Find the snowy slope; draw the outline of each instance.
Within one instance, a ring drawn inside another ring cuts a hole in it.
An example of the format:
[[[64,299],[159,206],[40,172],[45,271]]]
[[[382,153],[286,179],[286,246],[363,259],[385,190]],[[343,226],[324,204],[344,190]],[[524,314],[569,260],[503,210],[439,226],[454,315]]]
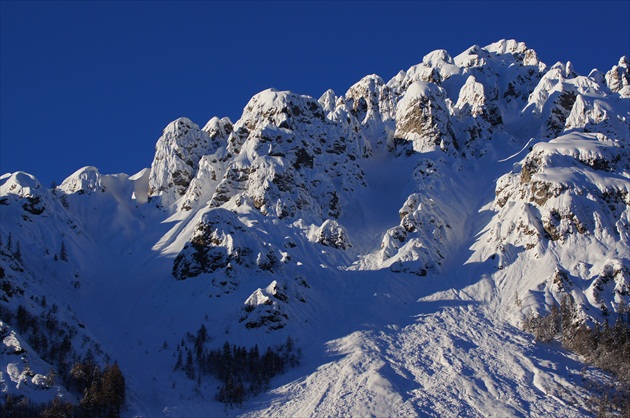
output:
[[[421,63],[387,81],[376,75],[366,76],[339,97],[330,89],[319,99],[269,88],[251,98],[238,122],[213,117],[203,128],[184,117],[170,123],[158,140],[152,166],[134,175],[102,175],[95,166],[80,169],[51,191],[26,172],[9,173],[0,177],[0,329],[3,337],[0,391],[43,401],[58,395],[77,401],[62,385],[38,377],[65,365],[36,334],[54,341],[54,327],[17,325],[18,308],[61,323],[75,357],[93,356],[97,362],[118,361],[128,383],[127,416],[297,415],[456,416],[581,416],[588,414],[586,380],[606,381],[608,377],[583,365],[559,346],[534,344],[519,328],[525,316],[545,311],[569,292],[579,305],[579,320],[586,323],[615,317],[621,303],[630,303],[630,79],[625,56],[609,71],[580,76],[568,62],[547,67],[526,44],[506,39],[484,47],[474,46],[453,58],[443,49],[426,54]],[[301,364],[272,379],[268,390],[230,408],[214,400],[218,380],[205,374],[193,380],[176,367],[177,355],[202,325],[208,330],[205,348],[220,348],[224,342],[265,350],[292,338],[301,351]],[[16,357],[23,346],[29,356]]]

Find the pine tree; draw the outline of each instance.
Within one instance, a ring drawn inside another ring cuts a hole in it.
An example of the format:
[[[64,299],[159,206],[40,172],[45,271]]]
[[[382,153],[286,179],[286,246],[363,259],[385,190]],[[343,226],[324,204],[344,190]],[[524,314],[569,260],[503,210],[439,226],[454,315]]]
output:
[[[617,310],[618,316],[622,318],[623,322],[624,320],[629,327],[630,325],[630,309],[623,299],[622,299],[619,304],[618,303]]]
[[[21,242],[17,241],[16,246],[16,250],[13,255],[15,259],[16,260],[21,263],[23,260],[22,261],[22,256],[20,243]]]
[[[197,335],[195,339],[195,349],[196,357],[199,361],[201,359],[203,352],[204,345],[208,338],[208,335],[206,327],[202,324],[200,328],[197,333]]]
[[[54,386],[56,382],[56,374],[54,370],[54,369],[51,368],[47,374],[45,378],[45,380],[46,384],[50,387]]]
[[[62,206],[66,209],[70,208],[69,207],[69,203],[67,199],[67,195],[64,193],[62,193],[60,199]]]
[[[101,389],[101,397],[105,408],[104,413],[105,416],[119,416],[121,408],[125,401],[126,395],[126,385],[124,377],[116,361],[112,366],[107,365],[103,371]]]
[[[72,405],[68,403],[63,402],[60,397],[55,397],[55,399],[42,411],[41,416],[44,418],[50,418],[71,417],[74,415]]]
[[[565,294],[562,299],[560,307],[561,325],[563,344],[570,345],[574,338],[576,329],[577,311],[574,298],[569,294]]]
[[[65,245],[65,243],[62,239],[60,252],[59,254],[59,258],[63,261],[67,262],[68,261],[68,257],[67,252]]]

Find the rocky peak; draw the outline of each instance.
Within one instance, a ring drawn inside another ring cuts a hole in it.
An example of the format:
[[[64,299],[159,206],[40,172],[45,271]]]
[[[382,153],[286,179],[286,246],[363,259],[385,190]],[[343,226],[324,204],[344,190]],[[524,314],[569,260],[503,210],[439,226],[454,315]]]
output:
[[[505,38],[494,43],[487,45],[484,49],[489,52],[499,55],[506,54],[510,54],[525,53],[528,49],[524,42],[519,42],[513,39],[506,40]]]
[[[456,56],[453,61],[457,66],[461,68],[476,67],[480,67],[485,65],[490,57],[490,53],[485,49],[482,48],[478,45],[474,45],[462,53]]]
[[[604,86],[600,84],[601,78],[580,76],[576,75],[569,64],[564,64],[559,62],[554,65],[543,77],[530,96],[528,104],[523,113],[531,112],[544,120],[539,132],[542,137],[553,138],[567,129],[583,128],[588,124],[592,125],[589,129],[601,132],[608,130],[607,125],[618,125],[624,119],[605,117],[614,109],[603,105],[597,100],[606,95]],[[595,130],[594,127],[605,120],[605,124]],[[578,102],[579,95],[582,96]]]
[[[425,65],[431,67],[437,67],[442,66],[445,64],[455,64],[452,58],[446,50],[442,49],[438,49],[431,52],[423,57],[422,62]]]
[[[454,75],[460,74],[461,70],[456,64],[446,50],[437,50],[428,54],[423,57],[422,63],[411,67],[407,70],[405,78],[401,84],[402,90],[406,89],[409,85],[416,81],[430,82],[440,84]]]
[[[34,176],[28,173],[21,171],[11,173],[6,173],[0,177],[0,195],[4,196],[7,195],[14,195],[21,198],[39,196],[46,190]]]
[[[475,117],[482,116],[486,110],[486,99],[483,85],[476,80],[474,76],[470,75],[466,80],[466,82],[460,91],[458,100],[455,106],[455,110],[459,116],[471,116]]]
[[[4,174],[0,178],[0,205],[8,205],[14,202],[20,202],[24,210],[34,215],[39,215],[45,212],[47,209],[52,207],[52,198],[50,192],[40,184],[40,182],[32,175],[22,171]]]
[[[202,129],[208,136],[212,141],[212,147],[209,151],[211,152],[217,149],[221,146],[225,146],[228,136],[233,132],[233,125],[229,118],[225,117],[220,119],[217,117],[212,117]]]
[[[612,92],[619,92],[622,97],[626,98],[630,97],[630,62],[626,56],[622,56],[617,65],[613,66],[612,69],[607,72],[605,76],[606,83]]]
[[[267,216],[276,216],[281,219],[299,216],[319,223],[325,217],[337,218],[340,214],[340,197],[343,193],[354,190],[364,184],[363,173],[357,160],[369,154],[369,148],[355,117],[349,113],[344,101],[335,97],[332,91],[326,93],[322,100],[329,109],[333,102],[337,102],[335,108],[327,115],[319,102],[308,96],[301,96],[291,92],[268,89],[254,96],[245,108],[242,118],[234,124],[234,130],[229,136],[225,164],[216,164],[213,174],[218,180],[210,201],[211,207],[219,207],[231,202],[237,205],[248,204]]]
[[[338,99],[335,93],[332,89],[329,89],[320,97],[318,101],[322,107],[324,111],[328,114],[334,110],[336,106],[336,103]]]
[[[451,153],[456,149],[456,144],[449,115],[449,109],[445,91],[440,87],[432,83],[417,81],[411,84],[398,104],[396,115],[396,128],[394,136],[394,144],[397,154],[418,152],[422,153],[439,149]]]
[[[208,135],[189,119],[182,117],[172,122],[164,129],[163,134],[157,141],[155,157],[152,163],[149,178],[149,198],[160,198],[160,205],[169,206],[185,194],[186,190],[196,173],[201,156],[207,153],[214,147],[215,143]],[[217,134],[226,129],[229,124],[211,120],[207,126],[208,130]]]
[[[351,86],[344,96],[345,106],[351,114],[359,122],[362,132],[369,140],[377,142],[387,137],[389,132],[393,130],[393,120],[395,113],[395,98],[394,94],[389,86],[385,84],[382,78],[376,75],[370,75],[365,77],[358,82]]]
[[[310,125],[317,121],[323,121],[325,118],[325,113],[318,101],[309,96],[299,95],[289,91],[279,91],[275,89],[267,89],[253,96],[246,106],[242,116],[237,125],[246,127],[250,131],[264,127],[266,125],[272,125],[279,128],[292,130],[299,129],[300,125]]]
[[[103,184],[101,175],[98,169],[92,166],[87,166],[78,170],[63,181],[59,188],[66,193],[70,194],[74,193],[81,194],[89,194],[95,192],[104,192],[106,188]]]
[[[478,82],[475,77],[471,75],[467,78],[466,82],[460,91],[457,102],[454,107],[454,113],[456,117],[454,120],[459,130],[463,132],[463,135],[458,135],[459,143],[464,145],[466,154],[480,156],[486,152],[486,144],[480,143],[473,148],[473,143],[482,138],[491,138],[494,130],[494,126],[498,125],[501,117],[498,109],[496,103],[490,103],[490,108],[488,105],[488,100],[484,85]]]

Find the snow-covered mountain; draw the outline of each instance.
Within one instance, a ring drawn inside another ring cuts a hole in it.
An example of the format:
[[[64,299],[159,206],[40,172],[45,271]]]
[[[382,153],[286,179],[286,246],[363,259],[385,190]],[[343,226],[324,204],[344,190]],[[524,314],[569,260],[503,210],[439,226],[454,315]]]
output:
[[[485,47],[474,46],[453,58],[444,50],[435,51],[387,82],[377,75],[366,76],[341,95],[329,90],[318,99],[272,88],[253,96],[237,122],[214,116],[203,128],[184,117],[171,122],[158,140],[152,166],[132,176],[101,174],[96,167],[83,167],[52,190],[24,171],[0,176],[0,352],[0,392],[46,402],[57,396],[77,403],[77,392],[53,375],[65,375],[73,360],[88,358],[101,365],[116,360],[127,380],[127,405],[122,414],[148,416],[274,415],[581,416],[587,413],[588,392],[582,378],[605,381],[605,374],[583,367],[576,357],[554,345],[538,345],[519,329],[525,317],[546,312],[569,293],[578,307],[574,325],[612,319],[630,299],[630,66],[625,56],[606,73],[594,69],[587,77],[576,73],[570,62],[547,66],[523,42],[503,40]],[[263,349],[283,343],[289,337],[301,351],[300,364],[273,378],[265,390],[228,409],[215,400],[216,378],[176,367],[178,355],[194,344],[213,350],[226,343]],[[204,327],[204,339],[192,338]]]

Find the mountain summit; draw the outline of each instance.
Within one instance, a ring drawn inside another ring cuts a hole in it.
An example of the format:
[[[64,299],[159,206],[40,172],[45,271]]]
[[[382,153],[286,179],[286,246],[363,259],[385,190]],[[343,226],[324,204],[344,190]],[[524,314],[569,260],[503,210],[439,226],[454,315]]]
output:
[[[630,301],[630,78],[626,56],[606,72],[577,75],[570,62],[547,66],[522,42],[503,40],[484,47],[475,45],[455,57],[441,49],[430,53],[414,66],[387,81],[376,75],[365,76],[341,96],[329,89],[320,99],[268,88],[251,98],[238,122],[213,116],[203,128],[184,117],[169,123],[158,140],[151,167],[136,174],[101,174],[96,167],[82,167],[56,188],[46,189],[31,175],[20,171],[0,176],[0,391],[7,401],[22,395],[34,402],[48,402],[57,397],[85,408],[80,367],[99,365],[108,377],[113,361],[126,378],[127,394],[123,415],[144,416],[288,415],[469,416],[583,416],[589,409],[589,391],[582,378],[605,383],[609,377],[595,369],[584,369],[576,357],[557,347],[534,342],[521,326],[571,300],[574,305],[570,327],[590,326],[622,318]],[[230,365],[226,385],[217,393],[220,350],[223,360],[248,352],[252,363],[259,353],[294,364],[243,382]],[[242,389],[243,396],[228,410],[221,404]]]

